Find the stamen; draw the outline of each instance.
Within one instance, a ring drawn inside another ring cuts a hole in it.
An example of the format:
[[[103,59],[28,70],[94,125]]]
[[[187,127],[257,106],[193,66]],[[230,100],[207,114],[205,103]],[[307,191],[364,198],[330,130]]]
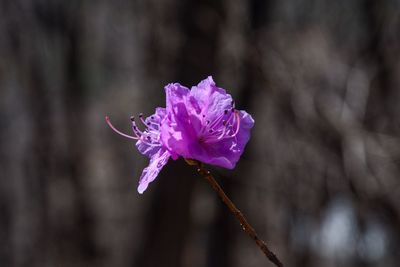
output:
[[[158,143],[152,142],[148,142],[152,140],[148,140],[148,138],[143,138],[143,135],[141,139],[140,137],[140,141],[145,144],[149,146],[154,147],[160,146],[160,145],[159,141]]]
[[[235,132],[231,135],[232,137],[237,135],[239,131],[240,127],[240,116],[238,112],[235,112],[236,124],[236,128]]]
[[[222,114],[209,125],[209,128],[213,128],[214,127],[228,114],[228,110],[224,110],[224,113]]]
[[[233,116],[231,115],[234,113],[231,113],[227,119],[222,121],[223,126],[226,126],[231,120]],[[219,123],[220,121],[220,119],[216,121]],[[216,124],[217,123],[214,124],[213,122],[213,128]],[[224,123],[225,121],[225,125]]]
[[[143,132],[138,128],[134,119],[132,121],[132,128],[135,134],[139,136],[143,135]]]
[[[112,125],[108,116],[106,116],[105,119],[110,128],[114,131],[122,136],[123,136],[130,139],[136,140],[140,139],[137,137],[131,136],[121,132],[121,131],[118,130]]]
[[[140,113],[139,116],[140,120],[144,126],[151,129],[152,130],[156,130],[158,129],[154,128],[154,125],[158,126],[158,124],[156,122],[149,120],[147,122],[144,120],[143,113]],[[152,119],[154,119],[154,116],[149,117]]]
[[[229,132],[229,125],[228,127],[224,127],[221,134],[217,137],[217,140],[223,139],[222,138],[225,136],[227,128]]]
[[[225,120],[222,121],[218,128],[208,127],[206,127],[208,130],[209,135],[205,136],[204,142],[209,143],[229,138],[235,138],[238,133],[240,129],[240,116],[239,112],[235,111],[235,112],[231,113],[229,117]],[[214,127],[218,127],[216,126],[218,125],[213,122]]]
[[[143,113],[140,113],[139,116],[141,122],[145,125],[147,125],[147,124],[143,118]]]
[[[211,121],[210,120],[206,120],[199,134],[199,137],[202,142],[210,143],[230,138],[235,138],[238,133],[240,129],[240,114],[235,108],[235,104],[232,100],[230,108],[224,110],[222,114],[221,114],[216,118]]]

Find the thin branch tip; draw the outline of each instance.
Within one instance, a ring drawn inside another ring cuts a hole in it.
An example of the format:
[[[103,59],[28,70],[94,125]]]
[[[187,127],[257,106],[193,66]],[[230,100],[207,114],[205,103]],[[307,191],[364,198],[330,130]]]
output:
[[[242,213],[235,205],[225,193],[221,187],[215,179],[209,170],[205,169],[203,163],[196,160],[188,159],[184,159],[188,164],[196,167],[197,172],[201,174],[208,182],[216,192],[224,203],[238,220],[240,224],[242,229],[248,236],[252,238],[260,249],[265,255],[268,259],[278,267],[283,267],[282,263],[274,253],[270,250],[265,242],[259,238],[253,227],[250,225],[245,217]]]

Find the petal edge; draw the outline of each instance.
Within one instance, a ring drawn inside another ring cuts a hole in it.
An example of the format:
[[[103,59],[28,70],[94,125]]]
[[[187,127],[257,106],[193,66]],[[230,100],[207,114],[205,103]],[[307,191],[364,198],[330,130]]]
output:
[[[147,188],[150,183],[154,181],[161,170],[166,164],[168,160],[171,155],[168,151],[162,148],[154,154],[151,158],[150,161],[149,166],[144,169],[141,176],[139,180],[139,184],[137,190],[139,194],[143,194],[143,193]]]

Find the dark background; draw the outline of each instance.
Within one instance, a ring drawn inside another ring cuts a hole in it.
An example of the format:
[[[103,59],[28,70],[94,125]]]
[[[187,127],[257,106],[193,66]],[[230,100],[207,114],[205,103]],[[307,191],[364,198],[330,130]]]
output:
[[[148,160],[139,154],[132,142],[113,133],[105,123],[104,116],[109,115],[116,126],[126,132],[130,131],[130,115],[142,112],[149,116],[157,106],[165,106],[163,85],[175,81],[191,87],[210,75],[234,96],[238,107],[252,113],[256,123],[244,155],[235,170],[211,169],[217,178],[260,235],[287,266],[331,267],[336,266],[400,266],[400,2],[396,0],[359,0],[315,1],[309,0],[265,1],[259,0],[189,1],[167,0],[96,0],[0,0],[0,266],[67,267],[93,266],[168,267],[241,267],[272,266],[240,227],[206,182],[182,160],[170,161],[158,178],[142,196],[136,192],[137,181]]]

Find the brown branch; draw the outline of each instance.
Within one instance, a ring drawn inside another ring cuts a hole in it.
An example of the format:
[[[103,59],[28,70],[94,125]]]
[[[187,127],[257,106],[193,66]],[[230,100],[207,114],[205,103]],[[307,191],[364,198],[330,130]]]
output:
[[[209,183],[217,193],[221,199],[235,216],[238,220],[241,226],[243,231],[247,233],[256,243],[257,245],[262,251],[270,261],[279,267],[283,267],[283,265],[274,253],[271,251],[269,249],[265,242],[259,238],[253,227],[249,224],[244,216],[238,208],[234,204],[225,193],[221,187],[209,171],[205,169],[202,163],[195,160],[186,159],[186,161],[189,165],[196,166],[198,171]]]

